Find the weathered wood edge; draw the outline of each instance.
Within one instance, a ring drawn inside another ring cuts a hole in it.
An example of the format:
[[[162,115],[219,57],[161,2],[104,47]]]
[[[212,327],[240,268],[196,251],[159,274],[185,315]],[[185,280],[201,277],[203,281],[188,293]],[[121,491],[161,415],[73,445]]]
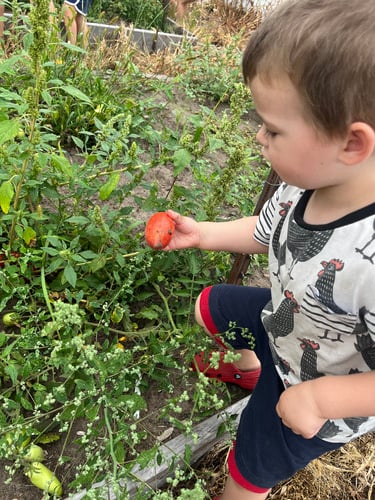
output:
[[[241,413],[243,409],[249,401],[250,396],[247,396],[224,410],[198,424],[193,428],[192,435],[198,436],[197,440],[193,440],[190,436],[179,435],[165,444],[160,445],[160,454],[163,460],[159,466],[156,460],[145,469],[141,470],[139,466],[134,467],[132,473],[135,479],[126,482],[121,479],[119,483],[132,499],[143,483],[154,489],[164,486],[168,477],[173,477],[173,470],[179,465],[183,464],[183,459],[186,446],[190,446],[192,455],[191,458],[191,464],[195,463],[217,443],[230,437],[229,432],[225,432],[218,437],[218,428],[230,418],[233,419],[232,425],[237,424]],[[73,496],[69,496],[69,500],[81,500],[87,492],[87,490],[83,490]],[[109,485],[106,494],[106,500],[114,500],[117,498]],[[91,489],[95,489],[106,485],[106,480],[93,484]]]
[[[132,42],[136,44],[140,49],[146,52],[155,52],[166,48],[173,44],[176,45],[181,44],[183,40],[188,40],[192,42],[196,42],[196,38],[192,34],[188,33],[181,35],[134,28],[129,28],[125,27],[125,32]],[[89,41],[91,45],[104,38],[108,41],[116,41],[118,38],[118,34],[121,28],[121,25],[111,25],[95,23],[87,23],[89,28]]]
[[[184,30],[183,34],[175,34],[143,29],[128,27],[124,26],[126,35],[129,36],[130,41],[134,43],[142,50],[150,53],[162,50],[172,45],[177,45],[181,44],[183,40],[188,40],[193,43],[197,42],[196,36]],[[118,35],[123,25],[116,25],[88,22],[87,25],[89,28],[89,41],[90,45],[94,45],[104,39],[109,42],[118,40]],[[6,11],[4,15],[9,23],[12,18],[12,13]]]

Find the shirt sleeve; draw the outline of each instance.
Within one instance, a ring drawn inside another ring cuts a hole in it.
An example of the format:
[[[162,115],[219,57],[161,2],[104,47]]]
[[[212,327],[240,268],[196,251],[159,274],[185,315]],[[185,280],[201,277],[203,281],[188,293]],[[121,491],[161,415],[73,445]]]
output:
[[[274,194],[264,205],[259,215],[259,217],[254,233],[254,239],[258,242],[266,246],[269,246],[272,223],[275,214],[276,208],[278,205],[281,193],[285,190],[286,185],[283,182]]]

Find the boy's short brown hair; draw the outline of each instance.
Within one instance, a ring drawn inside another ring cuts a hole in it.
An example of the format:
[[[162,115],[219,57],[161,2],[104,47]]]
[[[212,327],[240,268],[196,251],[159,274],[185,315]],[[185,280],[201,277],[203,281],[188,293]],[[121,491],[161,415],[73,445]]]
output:
[[[249,84],[256,74],[267,81],[287,76],[300,94],[307,114],[317,129],[329,136],[340,136],[345,134],[350,124],[356,121],[361,121],[371,125],[375,130],[375,0],[287,0],[266,17],[259,27],[251,36],[243,56],[243,72],[245,83]]]

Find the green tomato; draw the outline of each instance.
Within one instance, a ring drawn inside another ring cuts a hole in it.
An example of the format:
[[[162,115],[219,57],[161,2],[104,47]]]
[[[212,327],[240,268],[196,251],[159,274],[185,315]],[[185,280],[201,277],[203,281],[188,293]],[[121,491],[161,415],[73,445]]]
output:
[[[11,312],[4,314],[2,318],[3,324],[6,326],[14,326],[18,325],[19,317],[19,315],[15,312]]]
[[[124,310],[120,306],[116,305],[111,314],[111,321],[116,324],[120,323],[123,318],[124,314]]]
[[[33,444],[32,444],[25,450],[25,454],[22,455],[23,460],[30,462],[42,462],[45,458],[44,451],[40,446]]]
[[[60,482],[56,477],[53,472],[41,463],[39,462],[32,462],[29,467],[25,472],[26,476],[30,479],[31,483],[38,488],[49,493],[50,494],[61,497],[62,495],[62,486]]]

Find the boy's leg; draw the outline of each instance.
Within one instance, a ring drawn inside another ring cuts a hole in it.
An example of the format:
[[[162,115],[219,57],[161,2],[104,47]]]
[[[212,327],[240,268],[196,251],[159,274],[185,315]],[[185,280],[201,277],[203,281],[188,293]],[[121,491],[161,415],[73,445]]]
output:
[[[239,485],[233,478],[229,475],[223,492],[220,497],[217,497],[217,500],[235,500],[233,499],[240,500],[262,500],[266,499],[268,495],[270,490],[263,493],[256,493],[248,490]]]
[[[228,285],[218,285],[202,292],[198,309],[197,319],[215,341],[218,333],[222,332],[226,343],[236,350],[254,350],[261,363],[261,371],[259,380],[247,405],[242,412],[237,432],[236,443],[228,458],[229,479],[221,500],[262,500],[267,497],[269,490],[281,481],[290,478],[298,470],[306,466],[310,461],[328,451],[339,448],[342,444],[325,442],[316,437],[307,440],[295,434],[283,424],[276,411],[276,406],[281,394],[285,389],[283,383],[276,370],[268,338],[261,321],[261,312],[270,298],[270,290]]]
[[[259,369],[260,365],[259,359],[251,348],[257,347],[260,355],[263,350],[262,345],[268,345],[268,341],[261,326],[260,315],[261,311],[270,299],[270,291],[266,289],[252,289],[244,287],[221,285],[204,289],[196,301],[195,315],[196,321],[211,337],[218,345],[221,350],[232,346],[234,352],[241,354],[241,358],[233,363],[238,369],[245,373]],[[234,457],[234,450],[230,452],[229,469],[234,475],[235,479],[229,474],[224,491],[220,497],[215,497],[215,500],[262,500],[266,499],[270,490],[269,488],[260,488],[246,481],[237,470]],[[236,331],[234,335],[224,333],[229,330]],[[230,325],[235,325],[233,329]]]
[[[255,352],[248,349],[233,349],[234,352],[240,354],[241,358],[233,363],[237,368],[243,371],[251,371],[259,368],[260,364],[259,360],[256,355]],[[211,336],[218,335],[212,332],[206,325],[204,320],[203,320],[201,311],[203,306],[202,305],[202,294],[200,294],[196,302],[195,309],[195,319],[198,324],[204,329],[207,334]],[[224,348],[224,344],[219,337],[214,338],[215,342],[220,346]]]
[[[239,353],[242,357],[232,364],[244,373],[260,369],[260,362],[256,353],[263,351],[265,345],[268,350],[268,338],[264,331],[260,316],[262,310],[271,298],[270,289],[254,288],[231,285],[218,285],[213,287],[208,287],[202,291],[196,302],[195,309],[195,318],[198,324],[209,334],[222,350],[227,350],[229,345],[235,353]]]

